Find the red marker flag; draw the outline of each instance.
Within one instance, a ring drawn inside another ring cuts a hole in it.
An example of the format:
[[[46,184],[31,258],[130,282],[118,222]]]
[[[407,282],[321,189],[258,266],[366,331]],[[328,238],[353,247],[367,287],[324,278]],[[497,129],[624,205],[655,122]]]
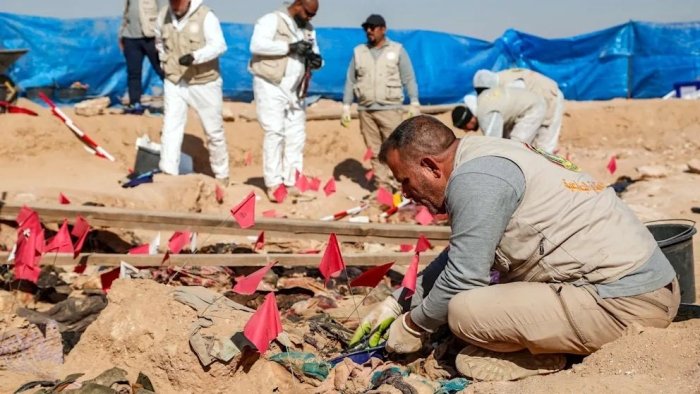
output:
[[[434,218],[427,208],[424,206],[419,209],[419,210],[417,214],[415,215],[415,219],[419,224],[424,225],[428,225],[432,223],[434,219]]]
[[[78,215],[77,217],[71,233],[71,234],[78,239],[74,245],[74,259],[78,256],[83,246],[87,236],[90,229],[89,223],[82,217]]]
[[[252,273],[247,276],[237,279],[237,284],[233,287],[233,291],[239,294],[246,295],[251,295],[256,291],[259,284],[265,275],[265,274],[278,262],[274,261],[269,263],[265,266]]]
[[[190,241],[191,234],[187,231],[178,231],[173,234],[169,240],[168,245],[168,251],[174,254],[178,254]],[[168,260],[169,256],[167,252],[163,261]]]
[[[268,293],[263,303],[251,317],[244,327],[244,336],[255,345],[259,353],[263,354],[268,348],[270,342],[276,338],[282,331],[281,321],[274,293]]]
[[[111,286],[114,280],[118,279],[120,275],[120,267],[116,268],[100,275],[102,289],[106,294],[111,288]]]
[[[63,205],[70,204],[71,202],[63,193],[59,193],[59,197],[58,199],[59,203]]]
[[[244,164],[245,166],[249,166],[252,164],[253,160],[252,153],[249,151],[248,150],[245,154],[244,159]]]
[[[317,177],[313,177],[309,182],[309,188],[314,191],[318,191],[320,188],[321,180]]]
[[[387,190],[383,187],[379,187],[377,190],[376,198],[378,203],[379,202],[381,205],[385,205],[389,207],[393,207],[394,205],[394,199],[392,194]]]
[[[128,254],[136,255],[139,254],[150,254],[150,244],[146,243],[147,244],[140,245],[133,248],[129,249]]]
[[[40,268],[37,262],[41,254],[41,249],[43,249],[43,232],[36,233],[32,230],[27,230],[18,233],[17,247],[15,255],[15,263],[14,278],[18,280],[27,280],[36,284],[40,274]]]
[[[302,174],[298,176],[296,181],[295,186],[301,193],[306,192],[310,187],[308,178],[304,175]]]
[[[237,222],[242,229],[245,229],[253,226],[255,222],[255,192],[250,192],[239,204],[232,208],[230,212]]]
[[[371,268],[360,275],[354,279],[350,282],[350,286],[362,286],[373,287],[377,286],[386,274],[391,268],[395,262],[390,263]]]
[[[320,263],[319,268],[320,271],[325,280],[326,284],[331,277],[336,276],[345,268],[345,265],[341,254],[339,245],[335,234],[331,233],[329,237],[328,243],[325,251]]]
[[[264,248],[265,240],[265,235],[264,231],[261,231],[255,243],[254,248],[255,250],[259,250]]]
[[[333,177],[331,177],[327,182],[323,188],[325,195],[328,196],[336,192],[336,186],[335,181]]]
[[[64,221],[58,232],[52,239],[48,241],[44,249],[44,252],[73,253],[74,251],[72,241],[68,229],[67,224],[67,220]]]
[[[367,161],[371,160],[374,156],[374,153],[371,148],[368,147],[363,157],[363,161]]]
[[[215,189],[215,197],[216,201],[220,204],[222,204],[224,200],[225,194],[224,190],[221,187],[217,182]]]
[[[401,244],[400,247],[400,252],[408,252],[412,250],[413,250],[413,245],[407,244]]]
[[[33,210],[27,206],[23,206],[18,213],[16,220],[18,227],[18,231],[26,229],[32,229],[38,232],[41,228],[41,226],[38,214]]]
[[[365,177],[368,182],[372,180],[373,179],[375,174],[373,169],[369,169],[365,174]]]
[[[418,239],[416,245],[415,249],[416,253],[421,253],[431,248],[432,248],[432,246],[428,239],[423,235],[421,234]]]
[[[275,198],[278,203],[283,203],[286,198],[288,193],[287,190],[286,186],[284,184],[280,184],[277,188],[273,193],[273,194]]]
[[[617,168],[616,161],[616,157],[614,154],[610,159],[606,167],[608,171],[610,174],[614,174],[615,173]]]
[[[411,263],[406,272],[402,281],[401,285],[407,290],[406,293],[405,299],[410,298],[415,292],[417,280],[418,269],[419,259],[419,255],[416,253],[413,258]]]

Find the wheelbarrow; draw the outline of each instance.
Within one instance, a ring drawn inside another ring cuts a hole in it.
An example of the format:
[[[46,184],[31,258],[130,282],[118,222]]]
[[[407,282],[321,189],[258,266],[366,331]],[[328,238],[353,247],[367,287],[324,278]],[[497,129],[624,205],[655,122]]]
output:
[[[4,101],[9,103],[13,103],[16,101],[19,92],[15,83],[5,72],[22,56],[28,52],[28,49],[0,49],[0,101]]]

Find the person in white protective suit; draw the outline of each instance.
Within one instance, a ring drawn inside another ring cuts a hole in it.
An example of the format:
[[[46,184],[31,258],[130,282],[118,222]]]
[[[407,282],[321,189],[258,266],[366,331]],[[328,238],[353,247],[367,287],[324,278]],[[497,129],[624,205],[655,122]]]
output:
[[[156,45],[165,75],[164,86],[164,120],[161,138],[161,156],[159,166],[161,171],[167,174],[178,175],[181,148],[189,105],[198,112],[206,136],[212,172],[218,181],[227,186],[229,178],[229,158],[222,117],[222,81],[218,59],[227,49],[219,21],[213,12],[199,0],[169,0],[169,6],[160,10],[157,22],[156,35]]]
[[[263,147],[263,174],[267,195],[270,201],[277,202],[273,192],[283,184],[288,188],[291,195],[298,195],[299,191],[294,187],[297,173],[303,173],[303,152],[305,141],[305,110],[304,99],[310,76],[310,71],[320,68],[323,63],[317,43],[315,30],[309,22],[315,15],[319,7],[318,0],[297,0],[265,15],[256,22],[250,44],[251,58],[248,68],[253,75],[253,88],[258,120],[264,132]]]

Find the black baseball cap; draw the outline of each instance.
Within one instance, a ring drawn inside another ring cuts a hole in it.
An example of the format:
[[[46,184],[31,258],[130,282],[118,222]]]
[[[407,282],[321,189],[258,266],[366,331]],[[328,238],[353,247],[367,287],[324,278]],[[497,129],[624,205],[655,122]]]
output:
[[[361,26],[364,30],[368,26],[379,26],[386,27],[386,23],[384,18],[380,15],[376,14],[371,14]]]

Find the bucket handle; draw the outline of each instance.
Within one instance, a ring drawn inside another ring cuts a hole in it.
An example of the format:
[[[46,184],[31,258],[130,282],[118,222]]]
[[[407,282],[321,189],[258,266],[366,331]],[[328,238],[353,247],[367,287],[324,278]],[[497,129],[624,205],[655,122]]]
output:
[[[663,242],[668,242],[687,235],[694,231],[696,222],[690,219],[658,219],[660,220],[655,220],[644,222],[644,226],[645,225],[656,223],[673,222],[685,222],[690,223],[690,226],[684,231],[669,238],[663,240]]]

